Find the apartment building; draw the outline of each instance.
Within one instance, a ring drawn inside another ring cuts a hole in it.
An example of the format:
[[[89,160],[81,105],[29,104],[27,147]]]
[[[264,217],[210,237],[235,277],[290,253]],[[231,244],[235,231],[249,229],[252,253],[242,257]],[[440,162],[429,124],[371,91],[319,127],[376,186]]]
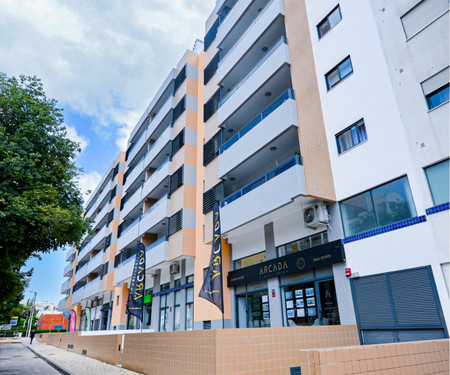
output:
[[[444,0],[351,1],[273,0],[220,0],[206,22],[204,43],[187,52],[167,78],[132,133],[123,166],[125,174],[114,262],[113,288],[100,311],[110,311],[109,329],[139,328],[140,323],[126,318],[125,305],[137,242],[142,241],[147,248],[147,277],[144,327],[158,331],[204,329],[357,324],[363,343],[389,342],[448,337],[449,318],[449,91],[448,2]],[[198,296],[209,261],[213,229],[212,205],[220,201],[224,286],[224,315],[213,305]]]

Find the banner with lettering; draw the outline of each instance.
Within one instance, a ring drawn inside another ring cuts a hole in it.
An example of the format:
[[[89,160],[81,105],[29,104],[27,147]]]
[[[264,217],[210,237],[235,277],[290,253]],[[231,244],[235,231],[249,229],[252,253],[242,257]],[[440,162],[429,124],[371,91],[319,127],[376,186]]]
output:
[[[85,314],[85,331],[90,331],[91,329],[91,309],[88,307],[86,307]]]
[[[223,301],[222,263],[221,236],[221,230],[219,208],[217,201],[213,207],[213,226],[214,230],[210,263],[203,285],[198,296],[206,299],[217,306],[221,310],[222,314],[224,312]]]
[[[145,284],[145,270],[146,266],[145,251],[145,247],[143,243],[139,243],[137,246],[137,251],[136,258],[132,275],[130,286],[130,290],[128,298],[127,307],[127,313],[136,316],[139,320],[143,321],[143,312]]]
[[[76,328],[76,312],[73,310],[71,310],[70,313],[70,323],[69,327],[70,332],[75,332]]]

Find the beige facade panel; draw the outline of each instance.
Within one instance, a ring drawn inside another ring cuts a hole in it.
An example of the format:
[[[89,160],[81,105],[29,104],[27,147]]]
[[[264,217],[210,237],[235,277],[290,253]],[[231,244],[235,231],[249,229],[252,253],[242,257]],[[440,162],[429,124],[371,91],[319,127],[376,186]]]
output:
[[[111,326],[117,326],[126,324],[126,303],[128,296],[129,290],[125,282],[122,287],[114,287],[114,296],[112,313],[111,318]]]
[[[307,195],[329,201],[335,201],[336,198],[323,117],[321,107],[313,54],[309,31],[305,4],[305,0],[284,0],[286,30],[290,54],[292,82],[296,98],[296,104],[299,121],[299,139],[305,174]]]
[[[222,181],[218,178],[218,157],[217,157],[212,161],[204,168],[205,170],[205,192],[207,191]]]
[[[217,125],[217,112],[215,112],[207,121],[205,124],[205,133],[204,137],[205,139],[205,143],[209,140],[220,130]]]
[[[205,88],[205,101],[209,100],[212,96],[217,90],[219,88],[217,84],[217,75],[215,72],[214,74],[210,79],[206,85]]]
[[[185,114],[184,112],[185,118],[185,127],[195,130],[197,129],[197,113],[193,111],[189,110],[185,110]]]
[[[170,195],[170,216],[174,215],[178,211],[183,208],[184,190],[184,184],[183,186],[179,188],[174,192]]]

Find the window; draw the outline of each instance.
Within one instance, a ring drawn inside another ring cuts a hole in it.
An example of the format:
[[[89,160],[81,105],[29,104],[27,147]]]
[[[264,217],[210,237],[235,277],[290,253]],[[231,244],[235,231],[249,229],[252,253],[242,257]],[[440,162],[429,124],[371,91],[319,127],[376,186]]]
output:
[[[353,70],[351,60],[349,55],[346,59],[345,59],[329,72],[325,75],[327,87],[328,91],[329,90],[353,72]]]
[[[446,85],[427,95],[426,97],[428,108],[428,109],[432,109],[440,105],[449,101],[449,84],[446,84]]]
[[[174,296],[174,328],[173,326],[174,331],[179,331],[180,329],[180,314],[181,290],[177,290],[179,291],[175,291]],[[180,286],[181,284],[181,280],[179,279],[175,281],[175,287]]]
[[[449,182],[449,159],[444,161],[433,165],[425,169],[425,171],[428,182],[433,200],[434,206],[439,205],[450,201]]]
[[[416,216],[416,211],[407,177],[406,176],[393,181],[348,199],[341,202],[340,205],[345,235],[349,236],[368,231],[383,226],[411,218]]]
[[[317,26],[318,36],[319,34],[319,39],[323,37],[327,32],[339,23],[342,18],[341,11],[340,12],[340,7],[339,5],[333,9]]]
[[[186,318],[185,322],[186,326],[186,330],[193,330],[193,309],[194,289],[195,288],[191,287],[186,289]],[[194,279],[194,275],[191,275],[187,277],[187,283],[193,283]]]
[[[266,261],[266,255],[265,251],[258,253],[235,261],[234,263],[235,269],[240,269],[246,267]]]
[[[356,123],[345,129],[336,135],[336,139],[338,151],[338,155],[349,149],[367,140],[367,136],[364,122],[363,118]]]
[[[160,320],[159,331],[166,331],[168,330],[169,308],[169,295],[168,293],[160,296]],[[166,284],[161,285],[161,291],[167,290],[170,289],[170,283],[166,283]]]
[[[325,231],[301,239],[278,247],[278,253],[279,257],[290,254],[311,248],[323,244],[328,243],[328,239],[327,232]]]
[[[449,101],[449,68],[447,67],[429,78],[421,83],[422,88],[427,104],[429,110]]]

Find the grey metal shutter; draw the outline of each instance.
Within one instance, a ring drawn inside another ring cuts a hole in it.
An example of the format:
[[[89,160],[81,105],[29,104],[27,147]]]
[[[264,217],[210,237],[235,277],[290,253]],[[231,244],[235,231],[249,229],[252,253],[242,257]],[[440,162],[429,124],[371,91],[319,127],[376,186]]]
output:
[[[360,329],[380,327],[387,328],[394,328],[395,324],[387,283],[386,275],[382,274],[358,279],[354,279],[354,288],[356,309],[359,316]]]
[[[394,305],[399,327],[420,327],[441,326],[441,319],[439,313],[439,309],[436,302],[434,290],[431,282],[428,268],[421,268],[392,273],[388,275],[392,293]]]

